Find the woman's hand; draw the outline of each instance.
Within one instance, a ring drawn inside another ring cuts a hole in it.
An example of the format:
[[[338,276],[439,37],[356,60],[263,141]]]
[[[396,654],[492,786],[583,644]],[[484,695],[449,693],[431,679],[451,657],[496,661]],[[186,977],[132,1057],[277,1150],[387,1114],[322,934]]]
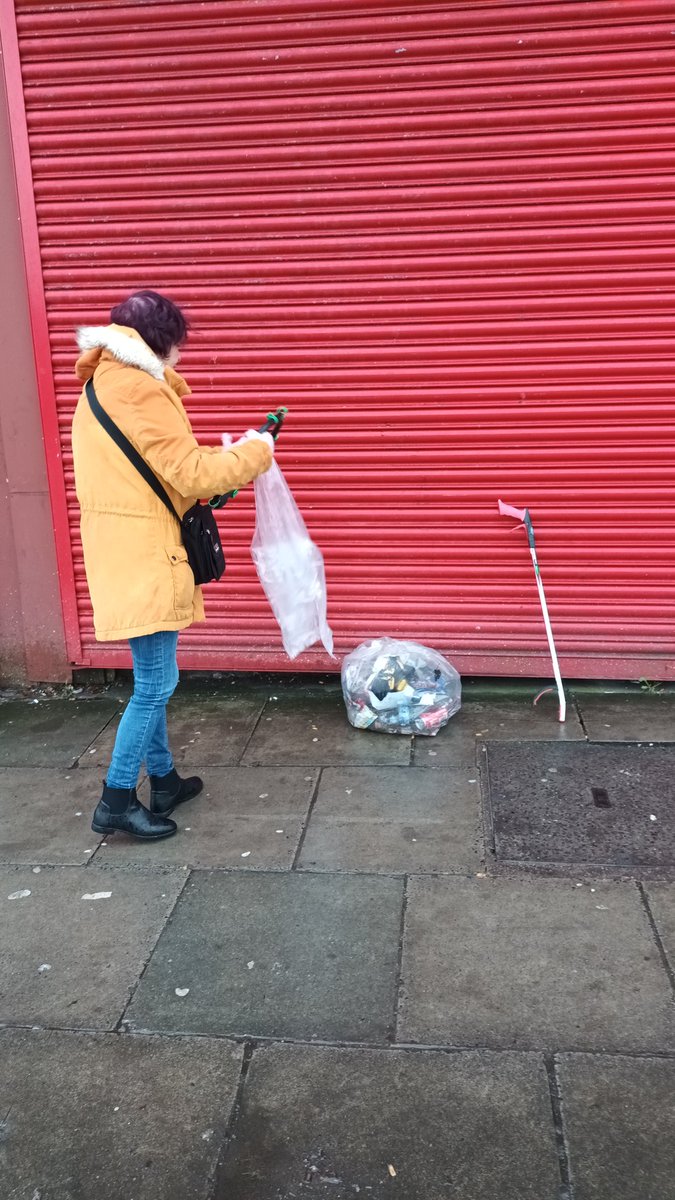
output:
[[[232,448],[239,444],[245,443],[250,440],[263,440],[269,447],[273,454],[275,449],[275,442],[270,432],[261,433],[260,431],[251,429],[246,432],[238,441],[232,443],[229,448]]]

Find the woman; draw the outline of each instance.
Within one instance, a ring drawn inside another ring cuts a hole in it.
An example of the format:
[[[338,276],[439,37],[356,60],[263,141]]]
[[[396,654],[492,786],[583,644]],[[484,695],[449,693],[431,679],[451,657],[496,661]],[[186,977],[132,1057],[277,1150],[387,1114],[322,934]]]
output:
[[[201,589],[196,586],[176,520],[93,415],[84,391],[73,420],[73,447],[76,489],[81,511],[81,532],[86,572],[94,613],[95,634],[99,641],[129,640],[133,660],[134,691],[119,724],[112,759],[91,827],[99,834],[120,830],[140,839],[152,840],[173,835],[178,827],[169,817],[175,806],[197,795],[204,787],[200,778],[181,779],[175,769],[167,738],[166,706],[178,682],[176,653],[179,630],[205,618]],[[198,446],[181,401],[191,391],[175,369],[189,326],[179,307],[153,291],[137,292],[112,310],[110,326],[79,329],[77,339],[81,354],[75,370],[83,383],[92,378],[97,400],[159,478],[181,517],[197,499],[236,490],[270,468],[274,444],[270,435],[251,432],[227,450]],[[150,809],[140,804],[136,792],[139,771],[144,760],[151,780]]]

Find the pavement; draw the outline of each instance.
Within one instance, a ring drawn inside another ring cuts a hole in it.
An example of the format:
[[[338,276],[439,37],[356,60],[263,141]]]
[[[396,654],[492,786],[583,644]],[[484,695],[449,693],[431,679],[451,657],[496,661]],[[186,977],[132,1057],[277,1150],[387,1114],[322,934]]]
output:
[[[126,688],[4,698],[0,704],[0,1191],[1,1200],[385,1200],[672,1200],[675,1191],[675,692],[651,687],[571,689],[568,721],[561,726],[551,697],[532,706],[533,686],[469,684],[461,711],[436,738],[386,736],[349,728],[336,679],[223,676],[185,682],[170,705],[169,724],[178,769],[204,776],[205,794],[177,812],[179,836],[150,846],[91,833],[90,822]]]

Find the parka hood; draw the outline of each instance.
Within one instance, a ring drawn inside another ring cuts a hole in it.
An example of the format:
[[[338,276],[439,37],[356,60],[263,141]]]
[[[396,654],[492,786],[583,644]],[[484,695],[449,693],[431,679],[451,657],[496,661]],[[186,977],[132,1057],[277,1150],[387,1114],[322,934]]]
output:
[[[82,327],[77,330],[76,338],[81,354],[76,363],[76,375],[83,383],[90,378],[103,358],[112,358],[124,366],[144,371],[159,381],[166,382],[180,396],[189,394],[190,390],[184,379],[171,368],[167,367],[143,340],[137,331],[131,328],[113,324],[105,326]]]

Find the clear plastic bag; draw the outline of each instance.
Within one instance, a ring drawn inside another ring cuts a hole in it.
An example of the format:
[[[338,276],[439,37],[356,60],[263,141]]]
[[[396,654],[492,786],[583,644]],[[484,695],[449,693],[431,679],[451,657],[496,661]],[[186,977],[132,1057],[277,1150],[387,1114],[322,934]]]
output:
[[[434,736],[461,707],[461,679],[454,667],[437,651],[414,642],[381,638],[362,643],[344,659],[341,673],[343,694],[350,723],[357,728],[382,732]]]
[[[251,553],[261,583],[281,630],[284,649],[291,660],[320,640],[329,654],[333,656],[333,634],[327,622],[327,596],[324,563],[321,552],[311,540],[306,525],[276,460],[267,472],[255,480],[256,525],[251,545]]]

